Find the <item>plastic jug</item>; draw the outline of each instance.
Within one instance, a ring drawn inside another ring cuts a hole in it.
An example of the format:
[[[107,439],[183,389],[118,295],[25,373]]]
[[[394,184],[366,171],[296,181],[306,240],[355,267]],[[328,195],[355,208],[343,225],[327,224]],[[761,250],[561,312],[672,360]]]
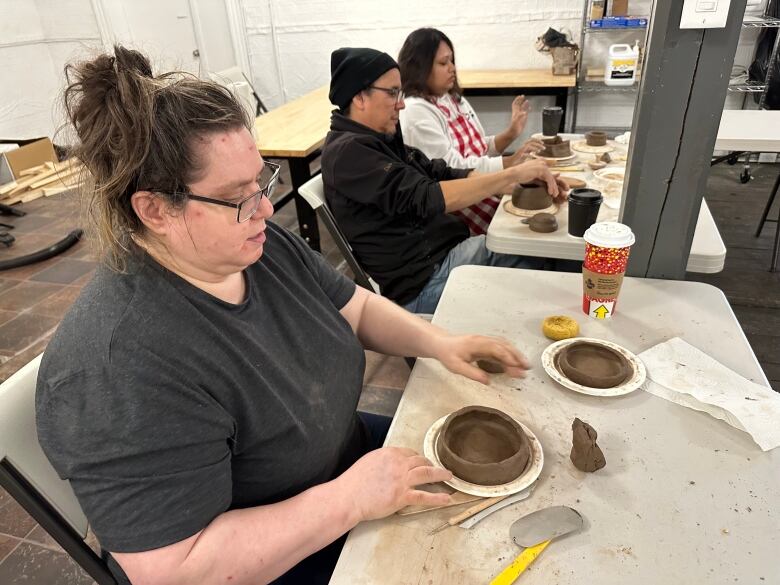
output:
[[[606,85],[615,86],[631,86],[635,83],[639,53],[638,45],[632,48],[629,44],[614,44],[609,47],[607,61],[605,65],[604,81]]]

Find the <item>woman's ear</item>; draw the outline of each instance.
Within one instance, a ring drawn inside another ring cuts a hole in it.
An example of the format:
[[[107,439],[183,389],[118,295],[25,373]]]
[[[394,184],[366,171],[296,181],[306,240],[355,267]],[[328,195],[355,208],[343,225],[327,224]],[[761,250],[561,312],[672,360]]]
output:
[[[131,196],[131,204],[137,216],[147,229],[151,232],[159,236],[167,233],[169,228],[169,204],[164,198],[159,196],[152,192],[146,191],[138,191]]]

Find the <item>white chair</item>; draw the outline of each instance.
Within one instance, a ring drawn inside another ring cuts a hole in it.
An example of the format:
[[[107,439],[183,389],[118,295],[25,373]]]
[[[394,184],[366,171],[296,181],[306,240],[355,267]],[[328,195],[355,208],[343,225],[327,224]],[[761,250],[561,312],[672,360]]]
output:
[[[355,257],[352,248],[338,226],[332,213],[326,205],[322,175],[318,174],[300,187],[298,192],[312,208],[328,230],[353,273],[357,284],[380,295],[380,287],[362,268]]]
[[[242,102],[246,104],[248,99],[244,97],[245,93],[252,96],[256,107],[249,109],[250,115],[255,114],[251,117],[256,117],[268,111],[252,85],[249,79],[239,67],[235,66],[218,72],[210,74],[211,80],[224,86],[229,88],[241,98]]]
[[[85,542],[88,524],[87,520],[68,481],[60,479],[43,452],[38,441],[35,418],[35,394],[37,375],[42,356],[38,356],[0,385],[0,484],[60,545],[99,585],[117,585],[106,564]]]

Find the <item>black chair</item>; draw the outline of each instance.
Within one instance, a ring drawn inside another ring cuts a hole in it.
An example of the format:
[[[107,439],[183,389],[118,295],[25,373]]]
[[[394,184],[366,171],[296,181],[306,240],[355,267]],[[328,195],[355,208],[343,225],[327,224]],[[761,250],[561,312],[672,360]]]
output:
[[[776,224],[774,243],[770,271],[773,272],[777,271],[778,257],[780,253],[780,208],[777,219],[768,219],[768,215],[777,195],[780,185],[780,175],[779,173],[769,197],[756,232],[754,237],[760,237],[765,222],[775,222]]]
[[[99,585],[117,585],[104,560],[86,544],[88,523],[68,481],[60,479],[43,452],[38,441],[35,420],[35,387],[41,356],[38,356],[0,385],[0,484],[57,542]]]

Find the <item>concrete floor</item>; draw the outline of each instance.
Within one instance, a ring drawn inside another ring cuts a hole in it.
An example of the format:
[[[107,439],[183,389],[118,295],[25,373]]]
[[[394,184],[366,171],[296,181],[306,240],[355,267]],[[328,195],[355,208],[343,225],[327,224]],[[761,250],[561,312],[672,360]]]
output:
[[[760,238],[754,238],[753,233],[772,184],[780,169],[779,165],[762,165],[753,169],[755,179],[745,186],[738,181],[739,168],[721,165],[712,170],[708,185],[707,199],[728,250],[725,270],[715,275],[688,274],[687,279],[710,283],[724,290],[765,372],[776,390],[780,389],[780,273],[768,272],[775,224],[768,224]],[[96,260],[85,241],[64,254],[39,264],[0,273],[0,382],[43,351],[60,320],[96,267]],[[7,493],[0,490],[0,585],[85,585],[93,583]],[[0,218],[1,222],[15,225],[16,244],[11,249],[0,249],[0,259],[20,255],[53,243],[79,224],[75,198],[64,194],[18,206],[30,213],[24,218]],[[360,407],[367,411],[390,415],[394,412],[409,375],[409,369],[404,360],[367,352],[367,365]],[[323,254],[336,267],[345,270],[340,254],[328,236],[323,233]],[[276,215],[275,222],[292,229],[297,229],[293,205],[289,205]],[[777,207],[770,217],[777,217]]]

